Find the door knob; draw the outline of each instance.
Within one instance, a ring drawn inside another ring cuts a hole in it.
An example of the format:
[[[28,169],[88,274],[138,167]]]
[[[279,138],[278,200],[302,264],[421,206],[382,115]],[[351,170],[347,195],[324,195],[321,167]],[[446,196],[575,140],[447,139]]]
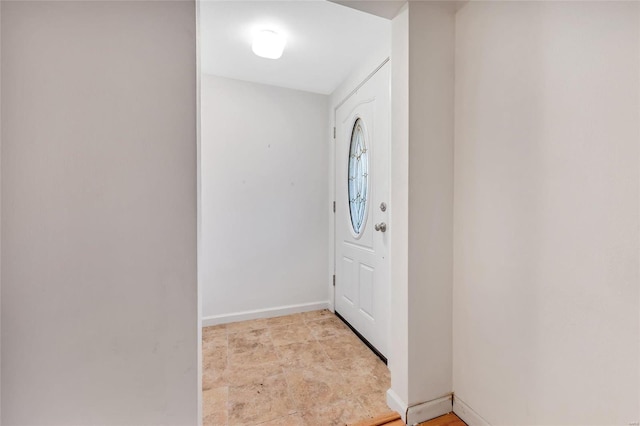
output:
[[[383,223],[375,224],[374,226],[375,231],[386,232],[387,227],[386,223],[382,222]]]

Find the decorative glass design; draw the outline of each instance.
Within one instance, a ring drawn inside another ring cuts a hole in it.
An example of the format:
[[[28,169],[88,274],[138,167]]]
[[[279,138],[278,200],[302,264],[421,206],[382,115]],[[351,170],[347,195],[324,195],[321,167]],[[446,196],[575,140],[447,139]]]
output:
[[[366,146],[362,120],[359,117],[354,124],[352,132],[349,152],[348,175],[348,192],[350,213],[352,228],[356,235],[360,235],[364,223],[368,196],[368,176],[369,172],[368,151]]]

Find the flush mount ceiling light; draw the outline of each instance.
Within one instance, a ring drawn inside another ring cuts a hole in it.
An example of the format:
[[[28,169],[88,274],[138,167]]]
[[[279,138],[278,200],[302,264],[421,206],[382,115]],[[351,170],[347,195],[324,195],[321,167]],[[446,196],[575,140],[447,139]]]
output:
[[[286,41],[284,36],[271,30],[262,30],[255,35],[252,46],[253,52],[258,56],[270,59],[277,59],[282,56]]]

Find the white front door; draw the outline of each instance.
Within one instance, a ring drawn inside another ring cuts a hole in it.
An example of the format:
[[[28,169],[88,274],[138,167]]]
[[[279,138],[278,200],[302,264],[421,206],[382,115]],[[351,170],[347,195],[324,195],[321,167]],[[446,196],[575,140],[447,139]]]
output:
[[[335,309],[342,317],[385,357],[388,352],[390,280],[389,273],[389,230],[390,128],[390,64],[386,63],[380,69],[336,110],[335,188],[336,204],[335,229],[335,268],[336,272],[335,291]]]

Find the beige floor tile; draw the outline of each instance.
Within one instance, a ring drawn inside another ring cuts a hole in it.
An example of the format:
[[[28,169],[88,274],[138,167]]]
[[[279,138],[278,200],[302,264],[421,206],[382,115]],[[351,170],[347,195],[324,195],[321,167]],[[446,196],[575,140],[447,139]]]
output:
[[[203,349],[208,349],[222,346],[227,347],[228,343],[227,333],[217,334],[210,335],[206,337],[203,337],[202,342]]]
[[[267,324],[271,327],[275,327],[284,325],[295,324],[303,323],[304,321],[302,314],[293,314],[291,315],[281,316],[267,319]]]
[[[227,332],[230,334],[249,330],[263,329],[268,328],[268,324],[266,319],[258,319],[256,320],[244,321],[226,324]]]
[[[209,390],[203,391],[203,426],[219,426],[226,425],[228,420],[227,402],[228,398],[228,387],[221,387],[217,388],[213,388]]]
[[[211,368],[209,369],[203,369],[202,382],[202,387],[203,391],[205,391],[214,388],[229,385],[225,374],[227,370],[226,369],[215,369]]]
[[[248,321],[203,329],[203,371],[204,425],[211,425],[314,426],[341,425],[359,421],[386,412],[386,391],[390,385],[390,376],[387,368],[352,332],[342,321],[326,310],[264,320]]]
[[[203,327],[202,331],[202,335],[203,339],[213,335],[226,334],[227,332],[227,326],[226,324],[222,324],[220,325],[205,327]]]
[[[212,369],[219,370],[223,370],[226,368],[228,360],[228,350],[226,346],[221,346],[219,347],[203,347],[202,355],[203,363],[203,370],[208,370]]]
[[[284,372],[280,362],[275,362],[271,363],[267,363],[251,365],[230,365],[224,373],[224,381],[230,386],[238,386],[258,383],[262,383],[269,377],[282,375]]]
[[[364,356],[363,354],[371,351],[360,340],[354,339],[350,336],[337,336],[336,338],[323,340],[321,342],[325,351],[329,358],[335,361],[347,360],[352,358]]]
[[[229,365],[234,366],[244,366],[246,367],[254,365],[272,363],[276,363],[280,360],[276,352],[275,347],[272,343],[254,345],[251,349],[240,352],[229,352]]]
[[[272,343],[270,335],[269,329],[258,329],[254,330],[248,330],[228,335],[228,344],[230,353],[237,353],[255,350],[256,348],[264,345],[268,345]]]
[[[390,373],[386,365],[376,357],[375,359],[356,356],[352,358],[347,358],[340,361],[334,361],[337,370],[343,374],[354,394],[361,395],[376,393],[384,394],[390,386]]]
[[[250,365],[236,364],[229,365],[223,369],[213,369],[203,370],[202,388],[205,390],[216,387],[225,386],[237,386],[255,383],[261,383],[268,377],[283,374],[282,363],[277,362]]]
[[[292,324],[288,325],[275,327],[270,327],[271,338],[275,346],[287,345],[293,343],[306,342],[315,339],[310,330],[305,324]]]
[[[371,417],[376,417],[385,413],[391,411],[386,402],[386,389],[384,393],[379,391],[372,393],[364,395],[358,395],[357,398],[363,408],[368,412]]]
[[[316,339],[321,340],[325,340],[334,339],[340,337],[347,337],[351,338],[355,336],[353,333],[341,320],[336,317],[331,318],[322,318],[315,321],[308,322],[307,324]]]
[[[376,392],[383,392],[378,383],[377,379],[363,376],[350,375],[345,377],[345,379],[349,388],[354,395],[358,395],[369,394]]]
[[[301,417],[302,421],[305,426],[318,426],[317,421],[314,417],[314,413],[310,411],[304,411],[299,413],[300,418]]]
[[[353,351],[350,356],[334,362],[337,367],[345,372],[345,373],[352,372],[357,375],[373,375],[380,374],[385,376],[389,375],[388,367],[376,356],[372,353],[366,353],[365,351],[357,352]]]
[[[286,380],[283,375],[267,378],[261,383],[257,383],[234,387],[229,388],[228,408],[229,412],[229,426],[240,425],[257,424],[283,417],[296,413],[293,402],[289,394]]]
[[[377,379],[379,389],[383,389],[385,391],[391,387],[391,377],[389,368],[384,363],[380,362],[377,366],[375,372],[374,370],[373,376]]]
[[[314,321],[326,318],[334,318],[335,316],[332,312],[326,309],[321,310],[311,311],[305,312],[300,314],[304,320],[305,321]]]
[[[259,424],[259,426],[312,426],[308,425],[304,422],[301,414],[296,413],[288,416],[279,418],[262,423]]]
[[[308,411],[315,407],[327,405],[349,397],[351,393],[346,378],[330,365],[317,366],[296,370],[284,370],[291,394],[295,401],[299,411]]]
[[[313,424],[319,426],[342,426],[355,423],[371,417],[366,409],[363,408],[357,400],[341,400],[331,404],[319,406],[303,414],[306,424]]]
[[[322,345],[315,341],[308,341],[306,342],[295,343],[287,345],[277,346],[276,350],[284,368],[289,369],[296,369],[317,366],[322,366],[327,363],[331,363],[322,346]]]

